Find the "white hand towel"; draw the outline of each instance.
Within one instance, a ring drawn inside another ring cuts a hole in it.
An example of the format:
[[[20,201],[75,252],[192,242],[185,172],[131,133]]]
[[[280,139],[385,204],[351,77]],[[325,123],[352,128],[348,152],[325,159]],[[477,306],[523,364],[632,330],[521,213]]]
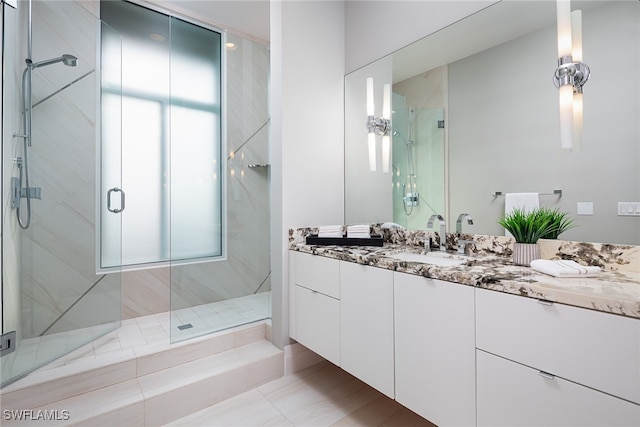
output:
[[[528,212],[539,207],[539,193],[505,193],[505,214],[509,214],[516,209],[524,209],[525,212]]]
[[[539,193],[505,193],[505,215],[510,213],[517,209],[521,209],[528,212],[539,207]],[[510,237],[514,237],[511,233],[505,230],[505,236]]]
[[[339,238],[343,237],[343,226],[339,225],[334,225],[332,226],[323,226],[319,227],[318,237],[329,238]]]
[[[546,260],[538,259],[532,261],[530,265],[532,268],[543,273],[556,277],[563,277],[567,278],[576,277],[594,277],[601,271],[600,267],[594,266],[583,266],[574,261],[568,260]]]
[[[347,238],[370,238],[370,229],[369,225],[351,225],[347,227]]]
[[[361,225],[349,225],[347,228],[348,231],[369,231],[370,227],[369,225],[363,224]]]

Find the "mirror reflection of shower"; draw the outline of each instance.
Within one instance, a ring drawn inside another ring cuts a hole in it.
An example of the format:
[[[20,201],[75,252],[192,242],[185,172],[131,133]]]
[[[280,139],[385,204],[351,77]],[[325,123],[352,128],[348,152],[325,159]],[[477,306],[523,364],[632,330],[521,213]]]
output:
[[[417,206],[419,202],[419,193],[417,187],[415,165],[413,153],[412,126],[412,119],[413,109],[409,107],[408,112],[407,138],[405,138],[401,133],[396,130],[393,131],[393,136],[399,138],[406,147],[407,155],[407,171],[404,178],[404,182],[401,183],[402,187],[402,193],[403,207],[406,215],[411,215],[415,206]]]
[[[37,62],[33,62],[31,58],[31,43],[29,43],[28,54],[29,58],[25,60],[26,66],[22,74],[22,85],[21,89],[22,101],[22,133],[13,135],[23,139],[23,150],[22,157],[16,157],[14,161],[19,171],[18,177],[12,177],[12,207],[16,209],[16,215],[19,226],[23,229],[28,229],[31,222],[31,198],[40,199],[40,187],[30,187],[29,177],[28,156],[28,149],[32,144],[32,71],[38,68],[44,67],[59,63],[63,64],[70,67],[76,67],[78,59],[74,56],[69,54],[63,54],[62,56]],[[21,205],[21,199],[26,198],[26,213],[23,220]]]

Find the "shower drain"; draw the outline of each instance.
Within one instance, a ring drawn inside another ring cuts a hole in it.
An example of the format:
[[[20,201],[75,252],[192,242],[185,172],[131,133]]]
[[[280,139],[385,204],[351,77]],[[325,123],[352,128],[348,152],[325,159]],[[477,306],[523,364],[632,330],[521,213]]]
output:
[[[177,327],[179,330],[183,330],[188,329],[193,327],[194,326],[190,323],[186,323],[188,324],[185,324],[177,326]]]

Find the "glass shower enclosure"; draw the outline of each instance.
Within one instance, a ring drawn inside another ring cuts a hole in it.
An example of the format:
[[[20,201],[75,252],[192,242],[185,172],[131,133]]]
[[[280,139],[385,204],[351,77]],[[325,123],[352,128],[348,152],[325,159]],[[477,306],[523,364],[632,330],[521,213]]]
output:
[[[115,0],[106,2],[23,0],[14,7],[3,2],[2,269],[2,334],[9,347],[0,358],[2,386],[130,322],[153,317],[160,340],[145,345],[165,345],[271,317],[268,133],[269,129],[268,98],[269,46],[144,4]],[[141,58],[140,51],[156,55],[151,59]],[[22,96],[23,73],[27,95]],[[154,69],[144,67],[157,60]]]
[[[98,190],[98,181],[108,180],[109,188],[121,188],[120,177],[117,172],[108,177],[102,175],[96,159],[99,155],[103,130],[119,137],[119,121],[104,130],[100,121],[100,81],[107,78],[114,87],[115,94],[119,92],[119,68],[101,69],[99,43],[100,36],[111,39],[115,50],[119,50],[119,36],[88,9],[94,3],[22,1],[13,4],[2,3],[3,24],[2,33],[3,68],[2,97],[2,350],[0,379],[3,386],[118,327],[121,319],[120,274],[118,270],[105,274],[98,271],[98,249],[102,240],[114,249],[115,257],[119,257],[121,240],[117,202]],[[98,223],[106,219],[115,224],[114,232],[105,235],[98,233]],[[118,118],[120,101],[117,95],[110,106]]]

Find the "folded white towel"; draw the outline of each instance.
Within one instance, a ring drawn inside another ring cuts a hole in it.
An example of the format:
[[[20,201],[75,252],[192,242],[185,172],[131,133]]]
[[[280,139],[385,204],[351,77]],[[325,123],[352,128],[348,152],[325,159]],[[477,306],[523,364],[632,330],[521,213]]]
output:
[[[349,225],[347,228],[347,238],[370,238],[370,225]]]
[[[341,238],[343,237],[343,233],[341,232],[319,232],[318,235],[318,237],[323,238]]]
[[[347,233],[347,237],[350,238],[369,238],[371,237],[369,233],[358,233],[350,232],[352,233]]]
[[[330,225],[326,226],[321,226],[319,227],[319,231],[327,232],[336,231],[340,231],[344,228],[343,227],[342,225]]]
[[[331,225],[327,226],[319,226],[318,237],[322,237],[327,238],[327,237],[334,238],[339,238],[343,237],[343,225]]]
[[[600,267],[594,266],[583,266],[574,261],[568,260],[548,260],[538,259],[532,261],[530,265],[532,268],[543,273],[556,277],[594,277],[601,271]]]

